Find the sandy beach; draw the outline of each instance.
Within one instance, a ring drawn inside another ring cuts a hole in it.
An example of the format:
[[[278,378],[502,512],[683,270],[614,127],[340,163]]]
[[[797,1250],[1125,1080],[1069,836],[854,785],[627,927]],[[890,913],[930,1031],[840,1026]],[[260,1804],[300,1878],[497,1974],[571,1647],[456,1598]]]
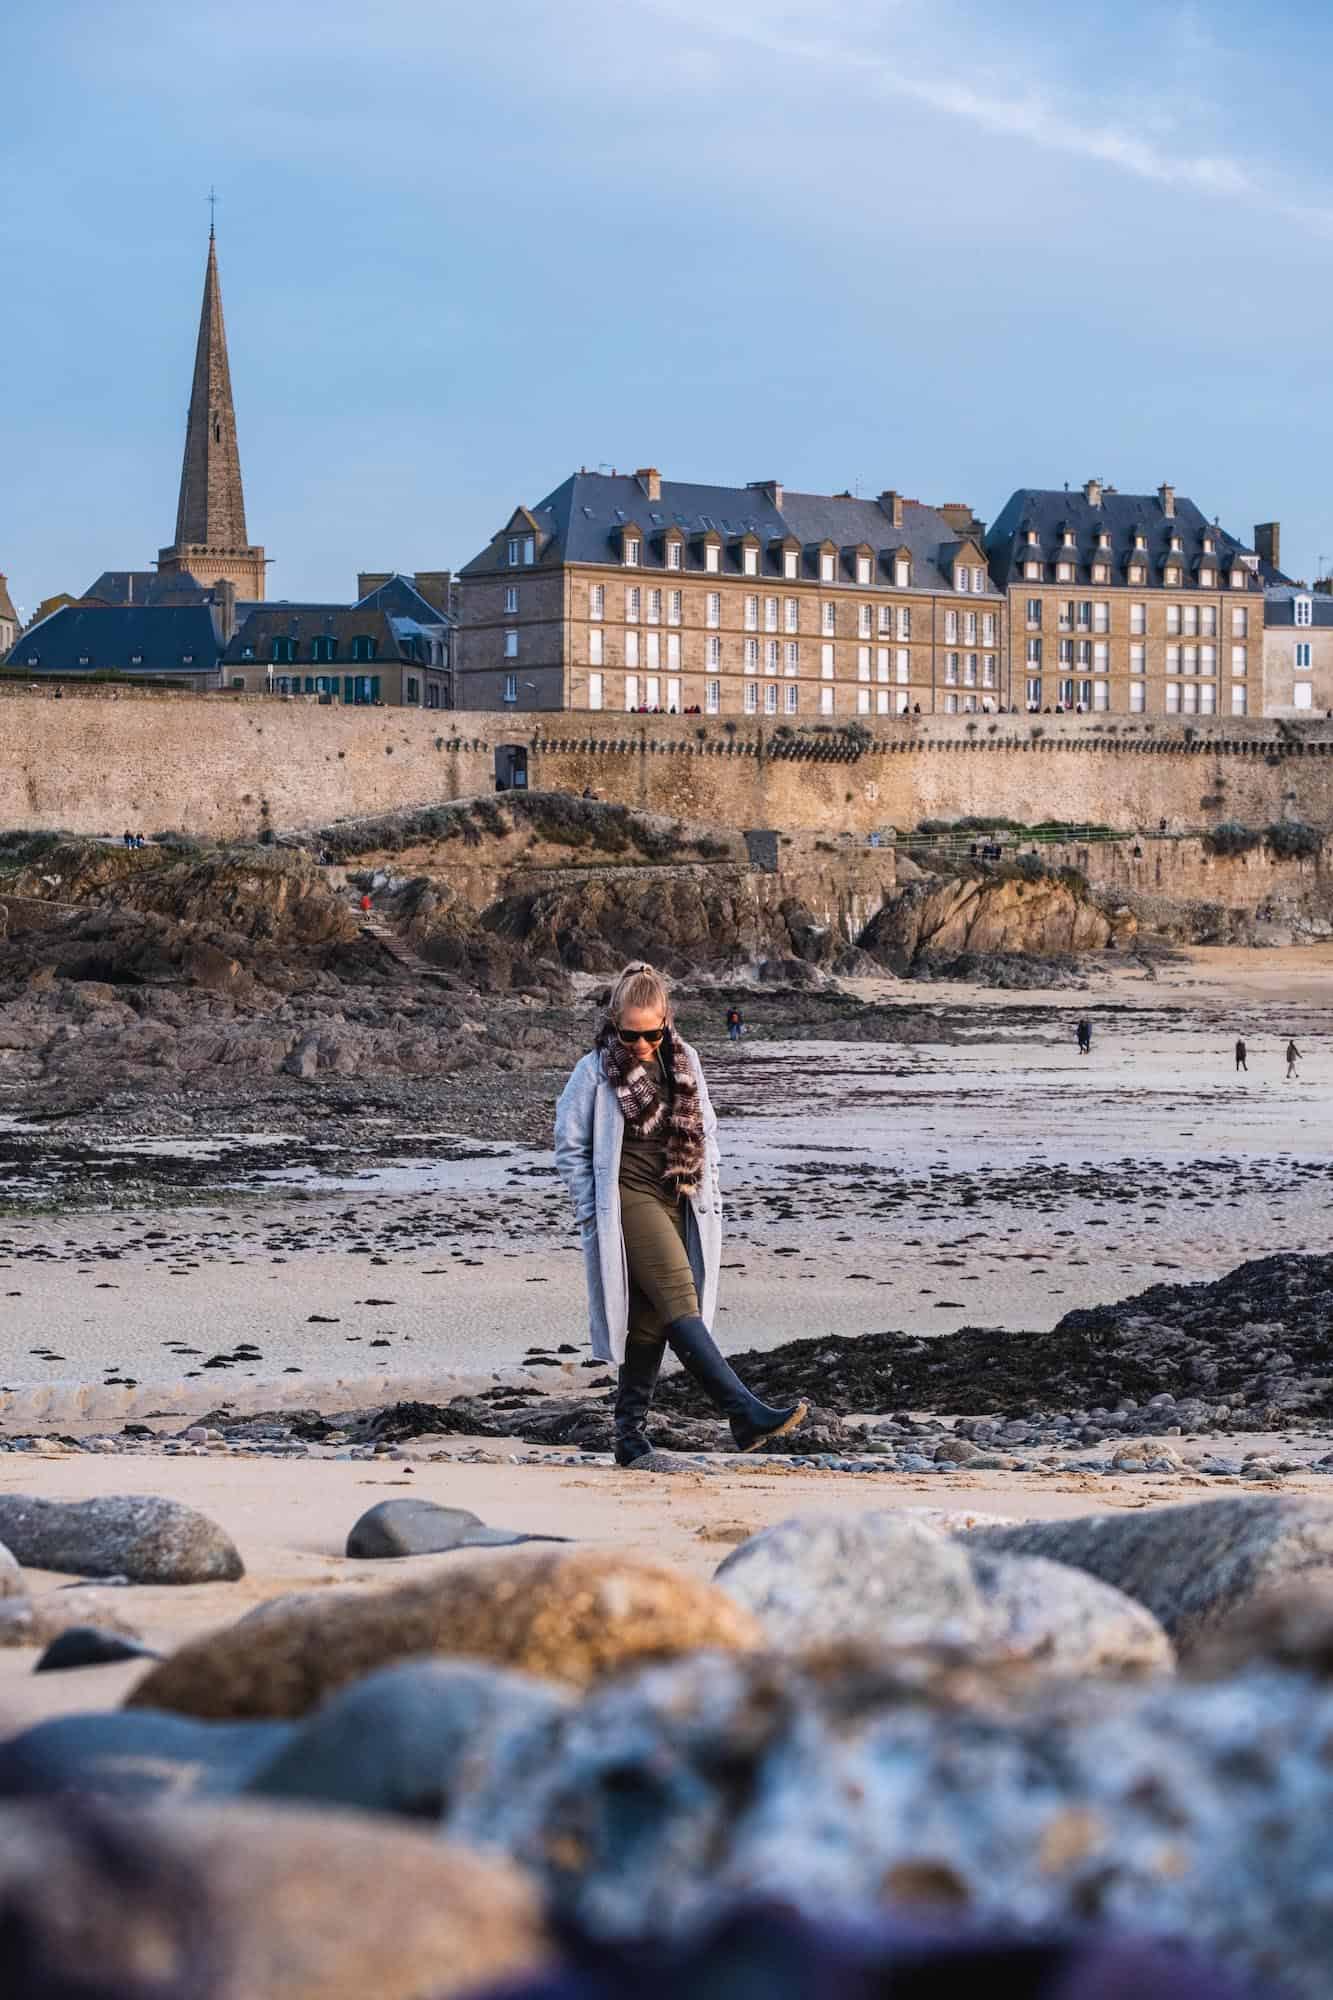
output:
[[[719,1330],[730,1348],[771,1347],[807,1334],[1047,1327],[1069,1309],[1123,1298],[1155,1282],[1212,1278],[1251,1256],[1328,1247],[1333,1180],[1327,1137],[1333,1112],[1332,946],[1296,950],[1191,952],[1157,973],[1093,970],[1087,992],[1009,993],[913,985],[910,1004],[975,1012],[975,1035],[938,1044],[755,1039],[705,1050],[722,1127],[728,1219]],[[0,1421],[8,1431],[174,1420],[212,1409],[363,1405],[399,1396],[434,1399],[506,1377],[577,1386],[586,1355],[581,1259],[549,1152],[442,1135],[404,1138],[401,1156],[325,1178],[309,1168],[265,1175],[261,1145],[248,1189],[139,1212],[26,1212],[20,1204],[0,1218],[0,1290],[6,1327]],[[1293,1033],[1304,1055],[1297,1081],[1286,1082],[1281,1049]],[[1083,1012],[1094,1022],[1092,1055],[1078,1056],[1072,1026]],[[905,1003],[909,988],[876,981],[860,997]],[[1249,1074],[1235,1074],[1231,1045],[1239,1032],[1250,1044]],[[525,1372],[529,1349],[570,1350]],[[177,1142],[153,1141],[161,1166]]]

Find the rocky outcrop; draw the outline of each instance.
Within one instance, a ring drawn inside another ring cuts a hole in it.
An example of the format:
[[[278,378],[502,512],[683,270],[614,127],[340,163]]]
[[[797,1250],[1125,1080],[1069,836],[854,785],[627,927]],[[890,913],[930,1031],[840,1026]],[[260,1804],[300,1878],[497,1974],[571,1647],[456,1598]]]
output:
[[[1113,920],[1091,901],[1077,880],[1041,875],[924,875],[904,883],[866,927],[858,941],[860,948],[900,975],[926,964],[941,966],[966,954],[1018,954],[1040,957],[1100,950],[1133,934],[1132,919]]]

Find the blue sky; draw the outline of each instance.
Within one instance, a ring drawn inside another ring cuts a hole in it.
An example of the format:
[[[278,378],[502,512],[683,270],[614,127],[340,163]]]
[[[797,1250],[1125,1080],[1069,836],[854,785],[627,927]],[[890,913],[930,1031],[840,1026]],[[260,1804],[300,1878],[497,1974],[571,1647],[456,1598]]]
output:
[[[212,182],[219,188],[218,237],[251,535],[268,546],[271,594],[349,596],[357,568],[458,566],[520,501],[538,499],[576,466],[657,464],[666,476],[963,499],[992,519],[1014,486],[1103,478],[1139,491],[1169,480],[1245,538],[1257,519],[1281,518],[1285,566],[1302,575],[1333,559],[1329,326],[1333,297],[1333,159],[1318,81],[1333,58],[1333,10],[1304,1],[1102,8],[1029,0],[1020,9],[966,0],[562,0],[376,0],[9,0],[5,39],[7,115],[0,129],[0,436],[5,466],[0,562],[22,607],[114,566],[145,566],[171,537]]]

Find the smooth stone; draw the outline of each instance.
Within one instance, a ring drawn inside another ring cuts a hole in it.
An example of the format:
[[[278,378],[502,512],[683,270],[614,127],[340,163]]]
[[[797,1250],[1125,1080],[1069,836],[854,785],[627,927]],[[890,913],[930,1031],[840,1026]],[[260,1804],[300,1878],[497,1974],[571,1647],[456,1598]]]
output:
[[[0,1811],[0,1897],[9,1925],[49,1974],[50,1990],[93,1979],[108,1991],[162,1990],[229,2000],[438,2000],[515,1985],[548,1963],[552,1952],[535,1887],[503,1860],[478,1856],[420,1832],[358,1815],[212,1801],[187,1806],[109,1807],[98,1817],[95,1835],[59,1802],[11,1805]]]
[[[243,1788],[247,1795],[298,1800],[424,1819],[439,1819],[448,1811],[458,1774],[469,1760],[481,1758],[493,1772],[507,1771],[515,1784],[526,1780],[532,1761],[545,1756],[549,1726],[568,1704],[568,1693],[529,1676],[469,1663],[410,1662],[373,1673],[335,1696],[289,1736],[274,1758],[256,1771]]]
[[[129,1695],[126,1706],[163,1708],[207,1718],[299,1717],[335,1691],[380,1667],[427,1655],[481,1660],[580,1687],[632,1665],[704,1648],[728,1651],[758,1645],[761,1629],[727,1594],[680,1571],[612,1554],[524,1549],[448,1566],[382,1591],[357,1588],[308,1592],[189,1642],[150,1672]]]
[[[33,1672],[48,1672],[114,1663],[136,1658],[157,1659],[162,1657],[158,1652],[135,1639],[86,1625],[76,1625],[65,1630],[49,1643],[34,1667]]]
[[[13,1597],[22,1597],[26,1595],[27,1587],[22,1575],[21,1565],[7,1546],[0,1544],[0,1600]]]
[[[442,1506],[427,1499],[407,1498],[382,1501],[362,1514],[349,1533],[346,1546],[348,1558],[382,1559],[448,1552],[456,1549],[512,1546],[530,1541],[565,1542],[567,1537],[525,1533],[490,1527],[468,1509]]]
[[[27,1494],[0,1494],[0,1539],[23,1566],[93,1577],[121,1574],[135,1583],[181,1584],[237,1580],[245,1571],[232,1540],[208,1518],[189,1506],[158,1496],[112,1496],[72,1502],[44,1500]]]
[[[758,1619],[771,1643],[785,1650],[856,1640],[900,1646],[939,1640],[963,1644],[979,1636],[983,1623],[981,1602],[962,1546],[926,1523],[901,1511],[884,1510],[858,1514],[815,1514],[792,1517],[757,1533],[726,1557],[715,1572],[716,1583]]]
[[[719,1567],[715,1580],[756,1615],[773,1643],[787,1651],[854,1641],[893,1650],[922,1645],[961,1647],[972,1660],[1023,1661],[1056,1673],[1169,1670],[1173,1663],[1172,1647],[1158,1622],[1139,1603],[1077,1570],[1034,1558],[1002,1557],[981,1545],[982,1530],[969,1527],[955,1538],[944,1530],[950,1510],[880,1510],[859,1514],[801,1516],[785,1521],[743,1542]]]
[[[149,1710],[117,1710],[57,1717],[35,1725],[0,1744],[0,1799],[71,1793],[142,1799],[161,1797],[227,1795],[240,1789],[261,1765],[271,1761],[291,1735],[291,1724],[277,1722],[211,1723]]]
[[[1320,1583],[1333,1577],[1333,1503],[1307,1496],[1235,1495],[1226,1498],[1126,1513],[1117,1512],[974,1531],[969,1539],[998,1552],[1044,1556],[1086,1571],[1134,1598],[1153,1612],[1182,1653],[1218,1623],[1246,1604],[1299,1578]]]

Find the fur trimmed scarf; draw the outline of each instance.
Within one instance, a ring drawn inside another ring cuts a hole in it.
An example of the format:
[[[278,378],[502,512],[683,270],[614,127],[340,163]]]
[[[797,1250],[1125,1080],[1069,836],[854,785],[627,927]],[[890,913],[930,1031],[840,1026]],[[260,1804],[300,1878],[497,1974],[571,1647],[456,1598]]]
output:
[[[615,1092],[626,1124],[638,1140],[646,1140],[665,1131],[666,1179],[675,1194],[689,1197],[698,1192],[702,1182],[706,1152],[699,1094],[688,1055],[673,1028],[668,1027],[659,1046],[661,1062],[671,1079],[670,1096],[665,1095],[654,1075],[620,1039],[614,1022],[605,1022],[595,1044],[601,1055],[603,1071]]]

